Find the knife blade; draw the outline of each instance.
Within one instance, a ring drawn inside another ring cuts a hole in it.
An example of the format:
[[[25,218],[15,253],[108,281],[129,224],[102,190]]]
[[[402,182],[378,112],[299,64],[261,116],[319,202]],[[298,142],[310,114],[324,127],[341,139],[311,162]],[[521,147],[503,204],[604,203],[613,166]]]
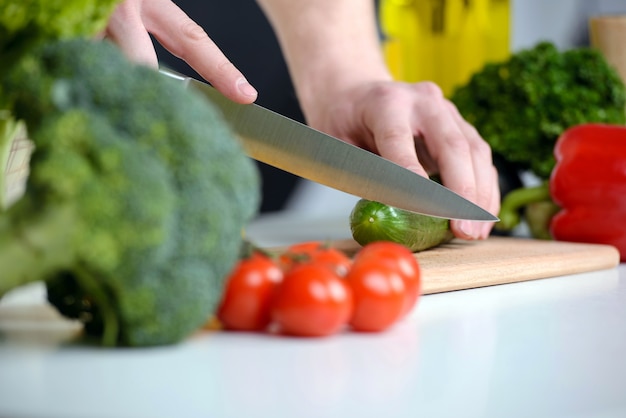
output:
[[[167,70],[161,70],[162,73],[181,81],[191,88],[200,92],[220,109],[224,117],[241,140],[246,153],[252,158],[301,177],[359,197],[380,202],[394,207],[431,216],[450,219],[463,219],[479,221],[498,221],[497,217],[475,204],[436,182],[421,176],[373,153],[316,130],[306,125],[255,104],[242,105],[231,101],[207,83]]]

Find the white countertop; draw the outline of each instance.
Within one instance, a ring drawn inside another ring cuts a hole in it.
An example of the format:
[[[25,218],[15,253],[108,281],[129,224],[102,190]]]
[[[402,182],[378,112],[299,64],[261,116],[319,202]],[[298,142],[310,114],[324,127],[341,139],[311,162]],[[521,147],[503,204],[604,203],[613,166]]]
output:
[[[198,417],[227,418],[386,417],[577,418],[626,418],[626,264],[611,270],[505,285],[424,296],[410,316],[384,334],[347,333],[324,339],[296,339],[268,335],[204,332],[177,346],[151,349],[99,349],[91,347],[61,346],[49,341],[26,340],[0,320],[0,330],[5,332],[0,344],[0,417],[88,418],[93,417]],[[342,220],[301,223],[268,218],[251,226],[248,233],[259,242],[270,245],[311,238],[345,238]],[[42,294],[36,286],[3,302],[4,307],[31,303]]]

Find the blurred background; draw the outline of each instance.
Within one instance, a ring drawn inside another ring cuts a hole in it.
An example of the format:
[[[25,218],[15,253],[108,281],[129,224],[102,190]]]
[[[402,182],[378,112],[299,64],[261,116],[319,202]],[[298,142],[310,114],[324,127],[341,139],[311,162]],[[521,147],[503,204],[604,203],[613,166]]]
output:
[[[588,21],[591,16],[610,14],[626,14],[626,0],[558,0],[554,1],[534,0],[378,0],[376,4],[379,15],[382,48],[390,68],[397,79],[408,81],[432,80],[438,83],[447,95],[458,84],[467,81],[472,72],[479,69],[485,62],[504,59],[512,52],[531,47],[541,40],[552,41],[560,50],[589,44]],[[304,121],[279,47],[270,25],[254,0],[205,1],[189,0],[177,0],[176,3],[201,25],[235,65],[242,71],[259,92],[258,104],[294,119]],[[311,217],[349,213],[358,198],[321,185],[303,180],[280,170],[258,163],[263,179],[262,214],[293,212]],[[157,52],[162,64],[190,76],[199,77],[192,69],[157,45]]]

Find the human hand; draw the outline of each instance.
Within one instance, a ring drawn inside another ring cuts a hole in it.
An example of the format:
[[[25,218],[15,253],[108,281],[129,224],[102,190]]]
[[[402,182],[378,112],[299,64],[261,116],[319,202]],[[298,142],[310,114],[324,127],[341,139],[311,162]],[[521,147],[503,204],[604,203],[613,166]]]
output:
[[[109,20],[104,36],[118,45],[128,58],[139,63],[157,67],[157,56],[149,34],[154,36],[158,42],[174,55],[184,60],[200,75],[231,100],[241,103],[250,103],[256,100],[258,94],[242,74],[227,58],[201,27],[191,19],[176,5],[170,0],[126,0],[119,4]]]
[[[353,144],[369,150],[424,176],[438,174],[445,186],[494,214],[499,212],[500,196],[497,172],[493,164],[490,147],[481,137],[474,127],[465,121],[452,103],[445,99],[439,87],[429,81],[411,84],[391,81],[383,81],[358,84],[333,96],[323,95],[313,104],[305,105],[305,114],[310,125]],[[465,239],[482,239],[487,237],[494,223],[453,220],[451,227],[456,236]]]

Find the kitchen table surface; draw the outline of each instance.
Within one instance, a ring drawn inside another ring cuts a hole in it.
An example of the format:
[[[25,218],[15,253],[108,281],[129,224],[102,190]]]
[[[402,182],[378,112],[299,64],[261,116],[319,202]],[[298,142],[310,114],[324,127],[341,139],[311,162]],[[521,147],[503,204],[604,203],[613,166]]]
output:
[[[413,312],[389,331],[378,334],[346,333],[323,339],[290,338],[273,335],[204,331],[175,346],[145,349],[103,349],[59,343],[52,335],[74,332],[75,324],[60,321],[17,318],[9,314],[24,307],[45,311],[43,289],[39,284],[16,291],[0,304],[0,417],[90,418],[105,417],[187,417],[236,418],[377,417],[460,417],[503,418],[526,417],[609,418],[626,417],[626,264],[610,270],[423,296]],[[278,245],[309,239],[345,238],[348,233],[344,219],[297,219],[264,217],[251,225],[247,234],[262,245]]]

